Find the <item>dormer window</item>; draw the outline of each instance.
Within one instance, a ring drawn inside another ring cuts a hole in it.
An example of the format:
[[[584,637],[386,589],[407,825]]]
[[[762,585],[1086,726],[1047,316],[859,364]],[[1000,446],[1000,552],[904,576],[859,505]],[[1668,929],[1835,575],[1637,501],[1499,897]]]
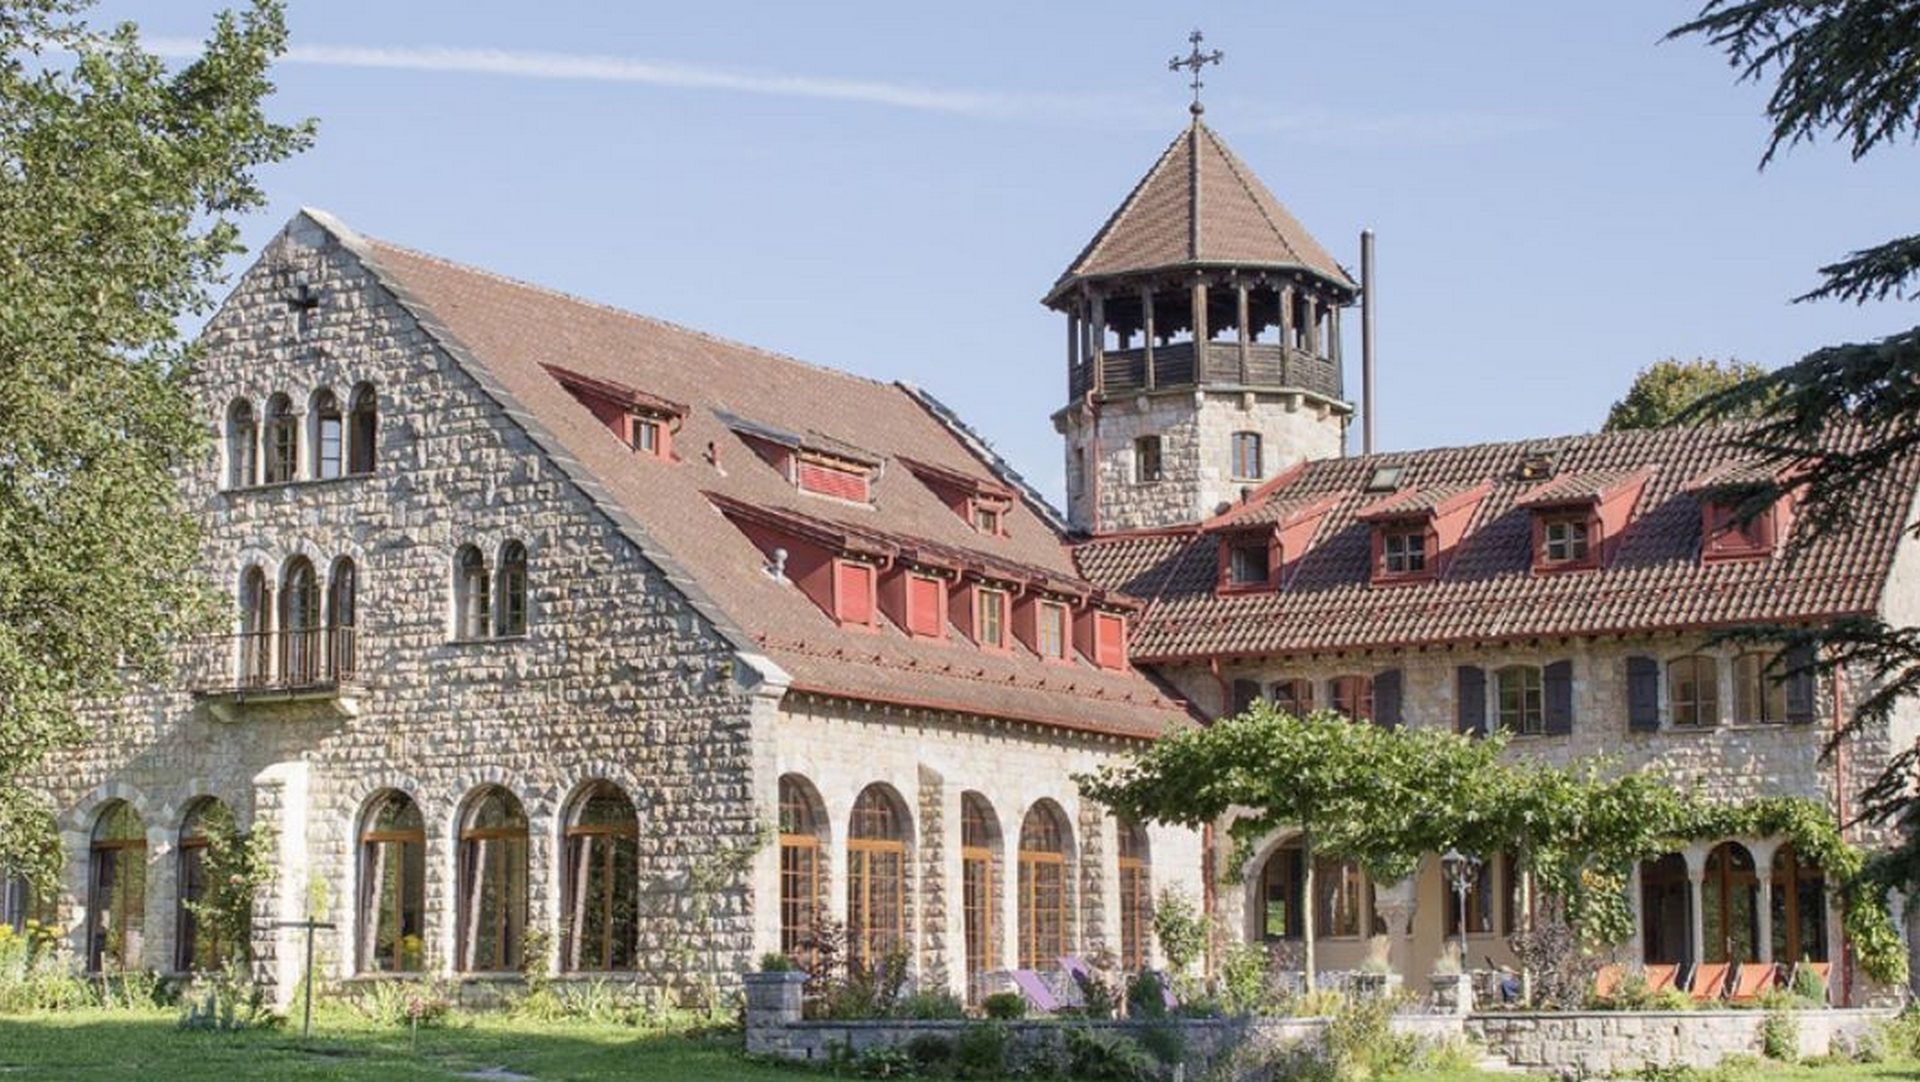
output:
[[[1548,565],[1569,565],[1587,562],[1589,555],[1589,523],[1585,516],[1562,515],[1544,518],[1542,526],[1543,540],[1542,559]]]
[[[1008,505],[1000,501],[981,498],[977,498],[971,501],[971,520],[976,531],[989,536],[1005,536]]]
[[[659,457],[662,440],[662,432],[660,424],[657,420],[636,416],[632,421],[632,446],[637,451]]]
[[[1769,507],[1743,520],[1737,499],[1729,498],[1708,500],[1703,510],[1703,559],[1711,560],[1763,558],[1772,554],[1777,544],[1776,508]]]
[[[1265,541],[1251,540],[1231,544],[1229,551],[1229,584],[1233,586],[1264,586],[1269,580],[1270,575],[1269,558],[1269,546]]]
[[[859,503],[870,503],[870,471],[861,465],[802,454],[797,467],[796,482],[801,491]]]
[[[1427,533],[1424,524],[1410,523],[1382,528],[1381,535],[1382,544],[1381,569],[1387,576],[1417,576],[1426,574],[1428,564]]]
[[[1065,660],[1067,656],[1068,628],[1068,613],[1065,605],[1055,602],[1039,602],[1036,609],[1035,650],[1044,660]]]
[[[1009,517],[1017,494],[1014,489],[996,480],[977,476],[966,471],[902,457],[900,462],[937,497],[976,531],[987,536],[1006,536]]]
[[[974,638],[979,645],[996,649],[1006,649],[1007,593],[1002,590],[984,587],[975,587]]]
[[[684,419],[687,407],[619,383],[549,365],[545,370],[619,439],[636,453],[666,460],[672,460],[672,435]]]

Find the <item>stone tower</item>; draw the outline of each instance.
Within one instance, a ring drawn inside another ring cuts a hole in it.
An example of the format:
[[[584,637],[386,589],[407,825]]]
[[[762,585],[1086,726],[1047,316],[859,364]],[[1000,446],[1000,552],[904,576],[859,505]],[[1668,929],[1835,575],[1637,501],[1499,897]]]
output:
[[[1190,523],[1207,517],[1301,460],[1340,455],[1353,406],[1343,398],[1339,312],[1358,297],[1357,284],[1196,114],[1056,283],[1043,302],[1068,317],[1068,402],[1052,419],[1065,440],[1069,522],[1075,529],[1096,533]]]

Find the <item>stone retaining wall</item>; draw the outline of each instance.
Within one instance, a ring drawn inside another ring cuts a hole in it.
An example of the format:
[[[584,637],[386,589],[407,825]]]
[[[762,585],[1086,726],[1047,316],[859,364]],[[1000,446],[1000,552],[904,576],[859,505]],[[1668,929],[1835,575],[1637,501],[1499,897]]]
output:
[[[1712,1067],[1731,1055],[1760,1055],[1765,1011],[1753,1009],[1719,1011],[1499,1013],[1473,1015],[1464,1022],[1467,1035],[1516,1067],[1531,1071],[1599,1075],[1635,1071],[1647,1065]],[[1802,1058],[1850,1051],[1877,1021],[1893,1016],[1892,1009],[1822,1010],[1794,1011]]]

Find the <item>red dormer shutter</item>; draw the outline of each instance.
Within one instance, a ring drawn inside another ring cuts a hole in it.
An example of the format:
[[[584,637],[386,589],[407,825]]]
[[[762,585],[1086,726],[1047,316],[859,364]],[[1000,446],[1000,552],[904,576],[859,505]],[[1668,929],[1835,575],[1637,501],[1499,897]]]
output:
[[[798,486],[805,491],[860,503],[869,502],[868,478],[865,471],[838,467],[814,461],[801,460],[798,467]]]
[[[909,633],[933,638],[942,634],[945,617],[943,611],[944,603],[942,583],[938,579],[912,574],[907,581],[907,620]]]
[[[841,623],[871,626],[874,622],[874,570],[872,566],[843,560],[835,563],[835,616]]]
[[[1121,669],[1126,665],[1125,642],[1125,622],[1123,617],[1109,613],[1097,613],[1094,618],[1095,624],[1095,644],[1094,661],[1100,668]]]

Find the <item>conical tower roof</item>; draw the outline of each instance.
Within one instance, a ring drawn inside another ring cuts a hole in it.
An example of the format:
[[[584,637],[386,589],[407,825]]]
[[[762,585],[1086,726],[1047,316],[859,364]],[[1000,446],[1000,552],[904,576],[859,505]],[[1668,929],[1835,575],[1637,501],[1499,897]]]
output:
[[[1049,300],[1075,281],[1187,266],[1239,265],[1303,269],[1351,291],[1355,282],[1216,134],[1196,117],[1177,137],[1058,280]]]

